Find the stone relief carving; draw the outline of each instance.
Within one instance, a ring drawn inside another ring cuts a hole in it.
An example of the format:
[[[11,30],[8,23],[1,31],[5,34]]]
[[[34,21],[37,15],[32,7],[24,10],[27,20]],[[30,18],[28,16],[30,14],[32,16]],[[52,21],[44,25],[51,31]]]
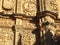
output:
[[[4,19],[0,18],[0,26],[9,27],[12,27],[14,25],[14,21],[10,19]],[[3,21],[2,22],[2,20],[3,20]],[[7,25],[8,25],[9,26],[7,26]]]
[[[32,34],[32,31],[34,30],[30,30],[20,29],[16,29],[17,32],[15,33],[19,35],[16,35],[16,38],[17,42],[20,42],[21,40],[21,44],[24,45],[33,45],[35,43],[36,39],[35,38],[35,34]],[[21,39],[19,41],[18,39],[21,37]],[[17,43],[17,44],[18,44],[19,43]]]
[[[3,0],[3,7],[6,9],[12,9],[13,7],[13,0]]]
[[[50,2],[52,9],[52,10],[54,13],[58,13],[58,6],[56,1],[58,0],[51,0]]]
[[[15,9],[14,10],[15,6],[15,1],[13,0],[3,0],[2,4],[2,8],[5,14],[12,14],[13,13]]]
[[[13,45],[13,35],[14,37],[12,30],[13,29],[4,28],[0,28],[0,45]]]
[[[45,2],[46,10],[56,13],[58,13],[58,9],[57,0],[48,0],[46,1]]]
[[[36,15],[36,2],[35,1],[37,0],[31,1],[33,0],[26,0],[25,2],[24,0],[23,8],[23,12],[26,14],[31,16]]]

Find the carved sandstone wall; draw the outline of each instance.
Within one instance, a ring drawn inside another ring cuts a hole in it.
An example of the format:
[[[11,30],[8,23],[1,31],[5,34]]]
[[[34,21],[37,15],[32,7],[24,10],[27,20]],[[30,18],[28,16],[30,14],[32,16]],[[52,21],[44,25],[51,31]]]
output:
[[[48,0],[46,1],[45,2],[46,5],[44,5],[44,0],[42,0],[42,3],[41,0],[39,0],[39,3],[41,3],[42,5],[39,4],[40,5],[38,6],[37,7],[38,3],[38,1],[36,0],[0,0],[0,45],[40,45],[40,40],[41,42],[40,35],[41,37],[40,33],[41,27],[39,26],[41,26],[39,22],[43,23],[44,22],[46,21],[44,16],[42,19],[39,15],[42,15],[40,14],[36,14],[39,13],[41,11],[41,12],[45,11],[49,11],[55,13],[57,13],[57,10],[59,14],[60,13],[59,4],[60,4],[58,0],[57,1],[58,9],[54,1],[50,0],[49,2]],[[50,17],[52,16],[49,16],[49,17],[48,17],[47,17],[50,22],[54,20],[54,24],[55,22],[55,19],[52,20],[52,18],[51,19],[49,18]],[[40,8],[40,10],[39,12],[38,7]],[[60,24],[59,22],[57,23],[56,24],[60,25],[58,24]],[[56,7],[54,7],[55,4]],[[39,7],[39,6],[43,6],[41,7]],[[57,16],[60,17],[60,15]],[[60,27],[59,25],[58,28],[59,27]],[[51,2],[51,5],[50,3]]]

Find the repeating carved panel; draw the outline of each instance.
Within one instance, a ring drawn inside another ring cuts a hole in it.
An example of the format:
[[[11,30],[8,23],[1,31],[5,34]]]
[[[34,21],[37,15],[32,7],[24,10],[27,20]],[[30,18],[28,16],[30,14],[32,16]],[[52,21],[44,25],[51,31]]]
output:
[[[4,11],[4,13],[9,14],[10,14],[14,13],[15,9],[15,5],[16,3],[15,2],[17,1],[13,0],[3,0],[2,4],[3,2],[2,6],[4,7],[2,7]]]
[[[25,2],[24,0],[23,7],[23,11],[26,15],[31,16],[35,16],[36,14],[36,0],[32,1],[34,0],[26,0]]]
[[[22,13],[27,15],[28,16],[35,16],[36,14],[36,0],[17,0],[17,13]]]
[[[45,1],[46,6],[46,10],[56,13],[58,13],[58,7],[57,0],[49,0]]]

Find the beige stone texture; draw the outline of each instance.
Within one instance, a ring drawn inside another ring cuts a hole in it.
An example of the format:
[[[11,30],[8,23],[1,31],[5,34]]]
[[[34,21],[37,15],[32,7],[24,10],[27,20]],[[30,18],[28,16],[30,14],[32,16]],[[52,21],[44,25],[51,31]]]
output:
[[[16,23],[11,19],[4,19],[0,18],[0,26],[2,27],[11,27]],[[8,25],[9,26],[7,26],[7,25]]]
[[[15,29],[17,30],[16,35],[17,33],[16,38],[16,42],[17,40],[16,44],[18,45],[18,42],[21,41],[20,43],[23,45],[33,45],[35,43],[36,39],[35,38],[35,34],[32,34],[32,31],[34,30],[30,30],[20,29]],[[20,38],[21,38],[21,39],[20,40]],[[18,39],[19,39],[19,40],[18,41]]]
[[[46,31],[48,31],[48,29],[52,29],[50,30],[52,33],[54,37],[56,33],[57,36],[60,36],[60,1],[58,0],[46,0],[44,4],[44,0],[40,0],[39,4],[41,1],[41,4],[39,6],[42,6],[38,8],[42,9],[38,12],[37,11],[37,5],[38,5],[37,0],[2,0],[4,1],[0,0],[0,45],[36,45],[34,44],[39,45],[40,42],[38,41],[42,41],[42,37],[40,40],[40,36],[41,38],[44,34],[45,36]],[[47,26],[42,24],[48,22],[49,24]],[[48,14],[44,14],[43,11],[48,11],[46,13]],[[57,16],[57,12],[58,14],[58,18],[56,18]],[[40,13],[39,14],[36,15],[36,13]],[[41,11],[42,13],[39,12]],[[41,15],[41,19],[40,17]],[[45,40],[45,37],[44,38]]]
[[[0,26],[0,45],[13,45],[13,39],[14,37],[12,29],[5,28],[1,28]]]
[[[0,12],[2,12],[2,0],[0,0]]]
[[[60,7],[59,9],[60,5],[60,0],[57,0],[58,8],[58,18],[60,18]]]

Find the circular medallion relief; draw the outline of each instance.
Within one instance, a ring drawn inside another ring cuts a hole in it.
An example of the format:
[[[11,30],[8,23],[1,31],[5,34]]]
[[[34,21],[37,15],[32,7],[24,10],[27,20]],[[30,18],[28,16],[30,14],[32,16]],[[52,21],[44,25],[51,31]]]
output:
[[[23,11],[26,13],[30,14],[30,15],[35,12],[36,12],[36,4],[34,2],[28,1],[29,2],[25,2],[23,5]]]

